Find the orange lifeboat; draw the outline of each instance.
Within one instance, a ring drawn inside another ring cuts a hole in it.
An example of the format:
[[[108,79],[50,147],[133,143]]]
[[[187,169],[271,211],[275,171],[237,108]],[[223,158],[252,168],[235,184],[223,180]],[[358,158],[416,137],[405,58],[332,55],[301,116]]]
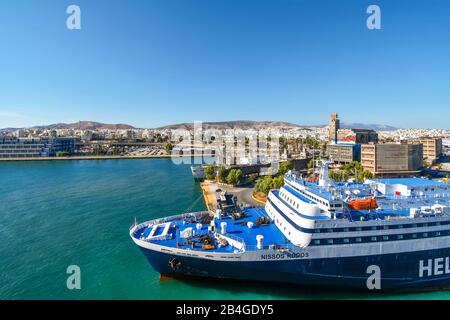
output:
[[[305,180],[308,182],[317,182],[317,181],[319,178],[320,177],[316,175],[311,177],[310,177]]]
[[[375,209],[379,206],[374,198],[367,198],[365,199],[359,199],[351,200],[347,203],[350,209],[353,210],[370,210]]]

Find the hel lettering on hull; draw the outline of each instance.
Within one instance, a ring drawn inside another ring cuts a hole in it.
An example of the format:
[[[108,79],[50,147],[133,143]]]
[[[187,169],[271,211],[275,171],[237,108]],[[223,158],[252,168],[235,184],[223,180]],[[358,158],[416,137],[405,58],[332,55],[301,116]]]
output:
[[[441,275],[446,274],[450,274],[450,257],[445,257],[447,258],[439,258],[424,260],[420,260],[419,263],[419,277],[427,277]]]

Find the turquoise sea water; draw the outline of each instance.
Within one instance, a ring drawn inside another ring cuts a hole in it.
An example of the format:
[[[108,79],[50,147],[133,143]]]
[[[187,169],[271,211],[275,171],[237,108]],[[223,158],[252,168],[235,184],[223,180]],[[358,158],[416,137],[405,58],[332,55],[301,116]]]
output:
[[[0,163],[0,299],[320,299],[329,298],[352,299],[450,299],[450,291],[406,294],[362,294],[334,292],[268,284],[259,284],[228,281],[194,280],[161,280],[128,236],[128,230],[135,217],[141,221],[185,211],[194,204],[193,210],[203,210],[204,206],[198,185],[192,179],[188,165],[174,165],[170,159],[145,159],[139,160],[25,162]],[[78,265],[81,269],[81,290],[68,290],[66,286],[67,275],[66,270],[69,265]]]

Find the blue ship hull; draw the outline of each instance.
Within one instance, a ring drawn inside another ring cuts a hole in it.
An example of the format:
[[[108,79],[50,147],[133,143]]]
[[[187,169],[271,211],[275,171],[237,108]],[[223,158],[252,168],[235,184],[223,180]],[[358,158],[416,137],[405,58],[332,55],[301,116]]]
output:
[[[381,290],[399,290],[436,289],[450,287],[450,266],[446,265],[446,257],[450,257],[450,248],[395,254],[391,254],[357,257],[285,260],[228,262],[202,259],[183,256],[177,256],[141,248],[146,257],[155,270],[164,275],[175,276],[187,276],[241,280],[284,283],[308,287],[326,287],[353,290],[368,290],[367,281],[370,276],[367,272],[368,265],[379,265],[381,272]],[[421,259],[426,263],[430,260],[442,259],[443,267],[437,270],[438,275],[434,274],[435,270],[433,263],[429,275],[427,269],[420,277],[419,264]],[[181,262],[181,266],[177,270],[171,267],[168,262],[174,258]]]

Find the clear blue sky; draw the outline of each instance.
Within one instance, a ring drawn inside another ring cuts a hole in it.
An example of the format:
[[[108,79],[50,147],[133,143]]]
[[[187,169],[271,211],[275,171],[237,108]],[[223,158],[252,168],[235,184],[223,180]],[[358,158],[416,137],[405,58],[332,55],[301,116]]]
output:
[[[90,120],[111,123],[127,123],[140,127],[151,127],[180,122],[234,120],[281,120],[304,124],[326,123],[329,113],[338,112],[344,122],[378,123],[404,127],[433,127],[450,129],[450,2],[445,0],[402,1],[316,0],[127,0],[2,0],[0,4],[0,127],[21,126]],[[66,30],[66,9],[69,4],[78,4],[82,11],[82,31]],[[382,30],[372,31],[366,28],[366,8],[371,4],[378,4],[382,11]]]

